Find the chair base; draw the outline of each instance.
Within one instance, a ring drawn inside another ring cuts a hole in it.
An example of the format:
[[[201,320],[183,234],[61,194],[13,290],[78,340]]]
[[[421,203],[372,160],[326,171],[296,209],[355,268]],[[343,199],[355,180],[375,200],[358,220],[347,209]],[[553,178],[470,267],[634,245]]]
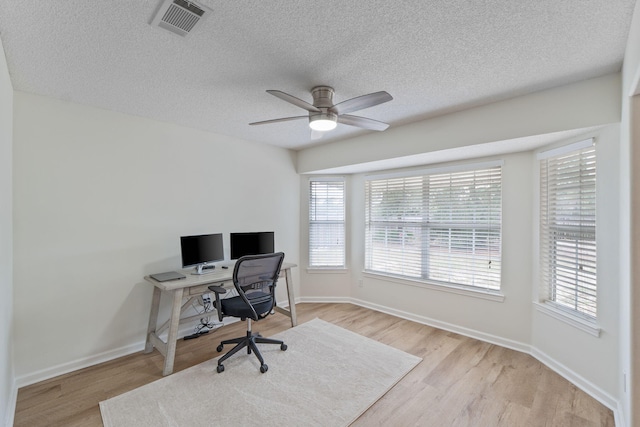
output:
[[[262,356],[257,346],[258,343],[263,344],[279,344],[282,351],[286,351],[287,347],[283,341],[263,337],[258,333],[253,334],[251,330],[248,330],[246,336],[222,341],[217,348],[218,353],[222,351],[225,344],[236,344],[233,348],[224,355],[218,359],[217,372],[220,373],[224,371],[224,367],[223,362],[243,348],[247,347],[247,354],[253,353],[258,359],[260,363],[260,370],[263,374],[268,370],[268,366],[266,365]]]

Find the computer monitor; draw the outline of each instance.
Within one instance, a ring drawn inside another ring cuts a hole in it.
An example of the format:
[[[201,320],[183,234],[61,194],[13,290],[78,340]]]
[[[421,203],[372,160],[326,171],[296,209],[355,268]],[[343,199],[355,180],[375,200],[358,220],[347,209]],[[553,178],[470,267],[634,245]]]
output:
[[[211,271],[214,267],[207,264],[224,260],[223,238],[221,233],[215,234],[184,236],[180,237],[181,245],[182,266],[185,267],[195,266],[195,272],[192,274],[204,274]]]
[[[246,255],[252,255],[274,253],[274,232],[246,232],[244,233],[230,233],[230,241],[231,259],[238,259]]]

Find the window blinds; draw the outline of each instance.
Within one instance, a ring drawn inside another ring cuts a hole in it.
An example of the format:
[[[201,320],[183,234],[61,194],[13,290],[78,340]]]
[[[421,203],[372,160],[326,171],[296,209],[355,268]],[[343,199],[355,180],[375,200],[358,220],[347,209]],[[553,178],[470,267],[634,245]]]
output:
[[[501,258],[501,167],[492,167],[484,169],[373,180],[366,181],[366,217],[365,270],[373,272],[380,272],[414,279],[494,290],[500,290]]]
[[[597,312],[596,283],[596,151],[590,139],[586,148],[543,157],[540,163],[540,207],[540,250],[542,291],[543,299],[591,319],[595,320]]]
[[[311,180],[309,195],[309,267],[331,267],[336,268],[345,266],[345,184],[343,180]]]

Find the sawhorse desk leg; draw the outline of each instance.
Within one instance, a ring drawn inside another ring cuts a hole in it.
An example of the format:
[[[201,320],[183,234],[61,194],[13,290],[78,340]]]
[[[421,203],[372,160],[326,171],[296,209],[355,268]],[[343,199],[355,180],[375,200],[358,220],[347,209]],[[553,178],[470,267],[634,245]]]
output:
[[[167,352],[165,356],[165,361],[163,373],[164,376],[169,375],[173,372],[173,367],[174,363],[176,346],[178,337],[178,331],[180,320],[182,300],[184,290],[182,288],[174,290],[172,307],[167,342]]]
[[[169,326],[167,342],[163,342],[156,334],[157,322],[159,307],[161,290],[154,286],[154,290],[145,347],[145,353],[150,353],[155,347],[165,358],[163,373],[164,376],[170,375],[173,371],[177,339],[178,337],[178,330],[180,322],[182,299],[184,291],[182,288],[173,291],[173,297],[171,313],[169,321]]]
[[[152,335],[155,336],[157,325],[161,293],[160,289],[154,286],[149,320],[146,338],[145,348],[144,353],[149,353],[153,351],[154,345],[152,341]]]
[[[291,269],[285,269],[285,278],[287,289],[289,305],[289,309],[285,309],[276,306],[276,311],[277,311],[290,317],[292,326],[294,328],[297,324],[297,319],[295,303],[295,297],[294,290],[293,281],[291,277]]]

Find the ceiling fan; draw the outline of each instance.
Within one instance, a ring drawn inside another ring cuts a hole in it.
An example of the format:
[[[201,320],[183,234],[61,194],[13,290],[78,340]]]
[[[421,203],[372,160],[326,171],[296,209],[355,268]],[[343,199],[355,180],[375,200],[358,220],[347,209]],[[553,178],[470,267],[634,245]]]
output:
[[[389,93],[382,91],[360,96],[334,104],[333,101],[334,89],[327,86],[317,86],[312,89],[313,105],[298,98],[278,90],[266,90],[272,95],[308,111],[308,115],[281,118],[250,123],[250,125],[258,125],[303,119],[308,119],[310,128],[314,131],[326,131],[333,130],[338,123],[382,132],[388,128],[389,124],[363,117],[346,114],[390,101],[394,98]]]

